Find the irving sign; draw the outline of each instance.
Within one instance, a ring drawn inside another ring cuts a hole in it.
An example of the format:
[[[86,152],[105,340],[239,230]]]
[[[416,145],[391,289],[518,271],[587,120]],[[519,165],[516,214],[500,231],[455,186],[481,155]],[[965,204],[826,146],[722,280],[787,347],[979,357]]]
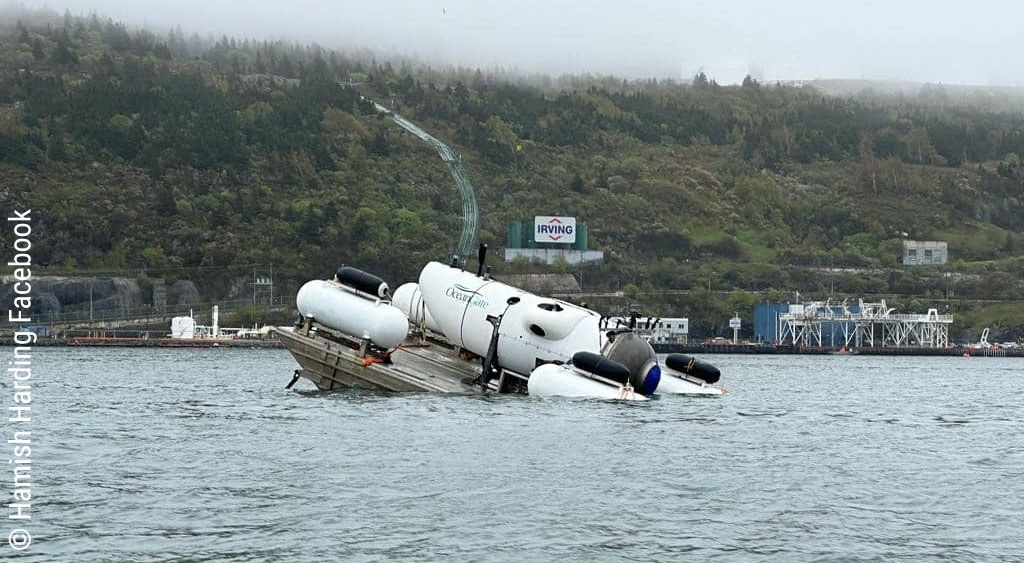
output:
[[[534,240],[539,243],[574,243],[576,240],[576,217],[570,217],[536,216],[534,220]]]

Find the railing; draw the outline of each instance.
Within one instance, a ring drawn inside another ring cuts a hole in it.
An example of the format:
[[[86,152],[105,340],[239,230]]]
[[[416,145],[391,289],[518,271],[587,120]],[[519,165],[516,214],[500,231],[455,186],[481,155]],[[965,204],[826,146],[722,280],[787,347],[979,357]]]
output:
[[[846,315],[839,313],[811,313],[793,314],[785,313],[778,316],[780,321],[801,321],[816,322],[820,321],[841,322],[847,321],[852,322],[864,321],[883,322],[889,321],[900,322],[937,322],[945,324],[952,323],[953,319],[952,315],[903,314],[874,315],[854,314]]]

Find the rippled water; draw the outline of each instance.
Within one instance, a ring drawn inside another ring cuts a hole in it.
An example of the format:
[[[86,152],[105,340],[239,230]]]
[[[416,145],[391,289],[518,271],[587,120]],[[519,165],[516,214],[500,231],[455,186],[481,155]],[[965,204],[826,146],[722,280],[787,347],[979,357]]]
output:
[[[991,358],[917,358],[708,356],[721,367],[730,393],[725,399],[665,398],[643,404],[574,400],[283,390],[295,365],[285,350],[189,349],[37,349],[34,368],[33,475],[35,482],[31,548],[17,556],[4,544],[2,558],[21,561],[566,561],[1024,561],[1024,360]]]

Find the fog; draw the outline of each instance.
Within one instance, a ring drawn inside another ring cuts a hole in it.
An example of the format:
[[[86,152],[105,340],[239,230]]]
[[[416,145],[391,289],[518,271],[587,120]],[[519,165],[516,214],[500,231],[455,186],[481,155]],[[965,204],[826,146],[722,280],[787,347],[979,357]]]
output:
[[[668,77],[687,80],[700,70],[722,83],[734,83],[748,73],[763,81],[832,78],[901,80],[955,84],[1024,86],[1024,66],[1012,64],[1018,22],[1022,21],[1024,5],[1004,1],[978,0],[967,4],[945,0],[867,0],[841,3],[824,0],[697,0],[625,2],[621,0],[510,1],[456,0],[294,0],[287,2],[264,0],[178,0],[174,2],[143,2],[136,0],[50,0],[46,2],[22,1],[25,7],[46,7],[79,15],[95,12],[131,24],[162,30],[179,24],[185,32],[313,42],[329,47],[362,48],[413,56],[432,65],[495,66],[526,72],[613,74],[629,78]]]

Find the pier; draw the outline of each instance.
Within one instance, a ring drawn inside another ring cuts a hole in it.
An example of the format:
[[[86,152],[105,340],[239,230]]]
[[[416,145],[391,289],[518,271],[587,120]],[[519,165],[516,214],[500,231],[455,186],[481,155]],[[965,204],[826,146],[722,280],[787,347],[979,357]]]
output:
[[[809,346],[744,344],[703,344],[651,343],[658,354],[676,353],[697,354],[768,354],[791,355],[838,355],[905,356],[960,356],[983,357],[1024,357],[1024,348],[987,348],[955,347],[934,348],[930,347],[879,347]]]

